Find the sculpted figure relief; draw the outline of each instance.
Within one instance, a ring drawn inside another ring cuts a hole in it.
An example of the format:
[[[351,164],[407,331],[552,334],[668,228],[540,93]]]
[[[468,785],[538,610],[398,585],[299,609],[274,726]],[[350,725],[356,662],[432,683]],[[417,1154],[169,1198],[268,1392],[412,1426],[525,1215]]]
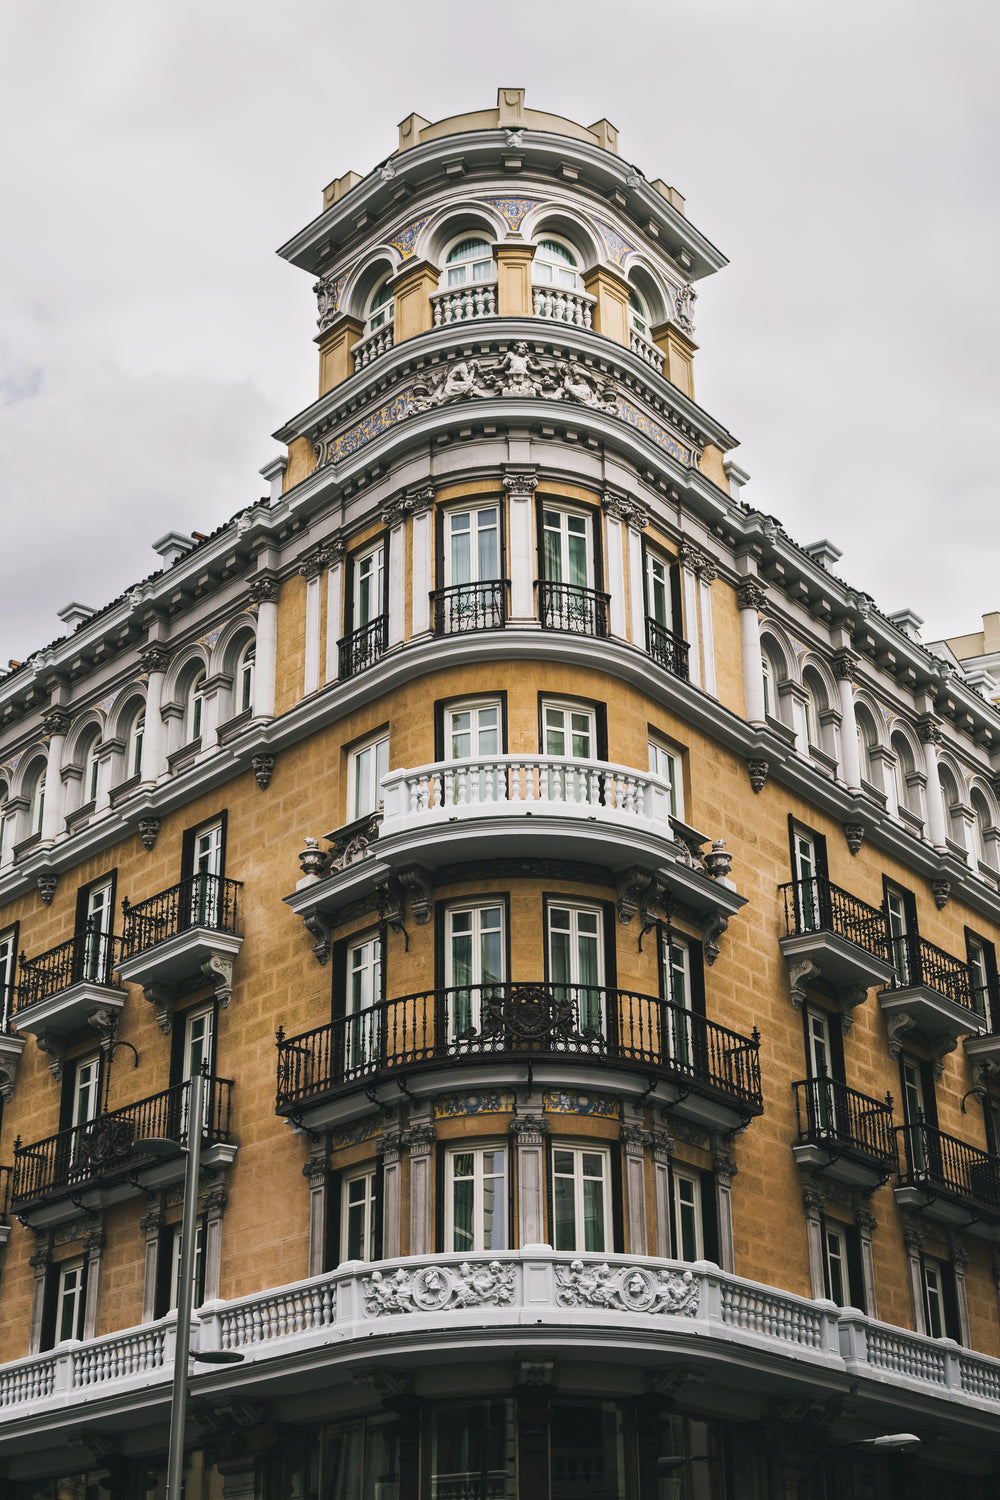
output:
[[[411,409],[421,412],[460,399],[487,398],[498,394],[513,398],[533,397],[574,402],[596,409],[616,411],[616,387],[611,379],[589,369],[579,361],[564,362],[545,355],[535,357],[526,341],[517,341],[505,355],[479,359],[460,358],[436,378],[419,377],[411,388]]]

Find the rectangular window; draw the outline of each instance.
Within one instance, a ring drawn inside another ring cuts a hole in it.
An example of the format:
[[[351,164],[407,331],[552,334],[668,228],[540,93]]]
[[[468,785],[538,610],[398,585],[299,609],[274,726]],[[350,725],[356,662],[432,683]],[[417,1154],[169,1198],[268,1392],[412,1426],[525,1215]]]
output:
[[[657,739],[650,738],[648,742],[649,769],[651,773],[662,778],[669,784],[669,792],[667,798],[667,810],[669,815],[684,821],[684,800],[682,763],[680,754]]]
[[[603,913],[596,908],[548,904],[547,909],[547,937],[549,978],[560,998],[569,1000],[575,1007],[577,1028],[582,1033],[590,1032],[602,1036],[604,1032],[604,950]]]
[[[193,1008],[181,1018],[175,1018],[175,1026],[180,1026],[183,1019],[183,1049],[180,1061],[180,1083],[186,1083],[206,1065],[210,1074],[214,1069],[215,1003]],[[211,1089],[207,1079],[203,1097],[202,1127],[209,1126],[211,1116]],[[183,1127],[186,1132],[189,1102],[188,1091],[184,1090],[184,1117]]]
[[[552,1173],[555,1250],[576,1252],[589,1251],[602,1252],[611,1248],[610,1196],[609,1192],[610,1160],[608,1151],[602,1148],[560,1146],[552,1149]]]
[[[496,506],[448,512],[446,520],[445,578],[447,587],[496,581],[501,577],[500,512]]]
[[[918,976],[914,972],[914,947],[917,936],[917,924],[916,907],[912,893],[884,882],[884,899],[890,946],[890,957],[894,966],[896,987],[905,987],[916,980]]]
[[[946,1322],[942,1267],[939,1262],[923,1257],[922,1262],[922,1270],[926,1332],[933,1338],[945,1337]]]
[[[507,1244],[506,1226],[507,1206],[506,1181],[506,1152],[500,1145],[447,1151],[446,1155],[445,1212],[445,1250],[470,1253],[504,1249]]]
[[[542,511],[543,576],[547,581],[585,588],[593,588],[593,550],[590,515],[545,506]]]
[[[63,1263],[58,1269],[56,1304],[56,1344],[68,1339],[81,1339],[83,1334],[85,1303],[85,1261],[81,1259]]]
[[[89,1057],[77,1060],[72,1069],[72,1109],[70,1125],[74,1127],[84,1126],[92,1122],[100,1112],[100,1091],[101,1077],[100,1054],[95,1054]]]
[[[483,1001],[492,998],[495,986],[502,984],[505,976],[505,910],[503,904],[490,904],[447,909],[445,920],[445,983],[448,994],[448,1038],[451,1043],[467,1041],[481,1032]]]
[[[382,799],[381,782],[388,770],[389,750],[389,734],[383,734],[352,751],[348,757],[347,798],[346,821],[350,823],[377,810]]]
[[[0,936],[0,1033],[6,1033],[9,1028],[15,995],[15,979],[17,956],[18,932],[16,926],[7,929]]]
[[[353,562],[353,629],[360,629],[372,623],[385,612],[385,548],[383,543],[355,558]]]
[[[571,758],[578,761],[595,759],[597,755],[596,730],[596,715],[594,709],[586,706],[543,700],[541,707],[542,719],[542,754],[549,756]]]
[[[595,1402],[557,1400],[552,1403],[550,1431],[550,1459],[551,1481],[548,1500],[627,1500],[638,1493],[635,1476],[628,1473],[623,1403],[609,1401]],[[693,1481],[690,1490],[684,1480],[670,1479],[660,1482],[660,1489],[651,1491],[671,1498],[675,1495],[707,1496],[710,1492]],[[700,1455],[707,1451],[705,1444],[685,1450]],[[660,1448],[660,1452],[685,1452],[668,1444]],[[692,1473],[704,1465],[695,1465]]]
[[[692,1016],[692,958],[691,947],[687,939],[666,929],[661,929],[661,984],[665,992],[664,998],[669,1000],[676,1009],[667,1011],[664,1029],[664,1049],[666,1056],[682,1067],[689,1067],[694,1059],[694,1039]]]
[[[666,561],[647,549],[646,554],[646,587],[647,613],[656,624],[667,630],[673,630],[672,607],[669,566]]]
[[[841,1307],[849,1305],[850,1299],[846,1233],[842,1227],[832,1225],[824,1221],[823,1226],[824,1272],[825,1296]]]
[[[110,981],[111,935],[114,920],[113,903],[114,881],[108,878],[88,888],[83,906],[84,928],[81,977],[92,983],[101,984]]]
[[[376,1172],[370,1167],[343,1175],[341,1189],[341,1234],[340,1261],[371,1261],[375,1259],[376,1204]]]
[[[169,1311],[177,1308],[179,1296],[182,1244],[181,1226],[178,1224],[168,1231],[170,1238],[170,1270]],[[205,1273],[205,1222],[199,1217],[196,1224],[193,1307],[200,1307],[204,1301]]]
[[[498,1500],[513,1493],[514,1473],[514,1440],[512,1403],[500,1400],[477,1400],[459,1404],[435,1403],[432,1413],[430,1455],[430,1500],[462,1500],[466,1497],[481,1497],[485,1500]],[[337,1490],[337,1497],[348,1492]]]
[[[451,705],[444,710],[444,759],[462,761],[498,756],[501,751],[502,712],[500,699],[480,699]]]
[[[378,1007],[382,997],[382,965],[381,936],[376,933],[348,943],[346,959],[345,1018],[345,1049],[344,1066],[348,1073],[363,1070],[378,1057],[381,1041],[381,1014]]]
[[[331,1425],[324,1429],[322,1466],[323,1474],[322,1500],[392,1500],[398,1495],[399,1479],[398,1432],[396,1417],[379,1415]],[[283,1496],[306,1496],[313,1500],[319,1492],[319,1483],[308,1486],[291,1475],[292,1482],[278,1487],[276,1494]]]
[[[673,1168],[672,1175],[674,1243],[676,1257],[688,1261],[705,1259],[704,1251],[702,1187],[700,1174]]]
[[[973,1002],[978,1014],[986,1020],[991,1029],[996,1029],[994,1018],[997,1014],[998,982],[996,952],[995,945],[966,928],[965,933],[967,953],[972,989]]]

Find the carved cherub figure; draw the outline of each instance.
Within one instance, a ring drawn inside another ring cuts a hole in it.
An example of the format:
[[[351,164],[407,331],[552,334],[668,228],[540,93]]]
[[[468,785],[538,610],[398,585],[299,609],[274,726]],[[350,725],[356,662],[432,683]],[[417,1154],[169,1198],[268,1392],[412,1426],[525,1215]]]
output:
[[[507,396],[533,396],[538,394],[544,380],[544,370],[532,357],[525,341],[517,341],[497,368],[502,385],[502,395]]]

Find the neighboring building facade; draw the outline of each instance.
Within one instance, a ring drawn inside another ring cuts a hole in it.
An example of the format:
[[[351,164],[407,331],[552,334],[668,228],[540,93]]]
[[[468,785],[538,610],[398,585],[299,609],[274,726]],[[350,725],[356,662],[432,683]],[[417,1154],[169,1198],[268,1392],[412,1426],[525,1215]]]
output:
[[[206,539],[163,538],[164,568],[101,611],[64,610],[70,633],[0,681],[1,1139],[8,1212],[0,1280],[0,1451],[4,1500],[163,1500],[183,1159],[152,1158],[142,1140],[185,1137],[191,1075],[210,1073],[199,1212],[197,1345],[239,1350],[241,1366],[192,1373],[187,1500],[753,1500],[801,1494],[993,1496],[1000,1448],[1000,1078],[998,711],[955,672],[831,571],[836,549],[796,546],[773,518],[742,502],[732,436],[693,400],[693,286],[726,262],[686,217],[680,194],[623,163],[606,120],[587,128],[525,108],[520,90],[501,90],[498,108],[433,124],[411,115],[388,162],[327,188],[322,213],[280,252],[318,279],[320,396],[277,434],[288,454],[264,468],[272,493]],[[852,1444],[903,1430],[923,1439],[917,1456],[897,1457]],[[659,1480],[660,1456],[691,1460]]]

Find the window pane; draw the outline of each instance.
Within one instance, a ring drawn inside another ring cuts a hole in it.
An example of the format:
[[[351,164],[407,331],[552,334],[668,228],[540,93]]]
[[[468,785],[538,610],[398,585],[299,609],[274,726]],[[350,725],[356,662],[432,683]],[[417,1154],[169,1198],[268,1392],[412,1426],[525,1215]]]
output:
[[[605,1247],[604,1202],[603,1182],[585,1177],[583,1184],[584,1224],[584,1248],[588,1251],[603,1251]]]
[[[458,1251],[471,1251],[475,1249],[474,1238],[474,1183],[470,1175],[468,1178],[456,1178],[453,1185],[453,1240],[452,1249]]]
[[[576,1250],[576,1243],[574,1195],[574,1184],[572,1178],[555,1176],[553,1189],[555,1228],[555,1249],[560,1250]]]

